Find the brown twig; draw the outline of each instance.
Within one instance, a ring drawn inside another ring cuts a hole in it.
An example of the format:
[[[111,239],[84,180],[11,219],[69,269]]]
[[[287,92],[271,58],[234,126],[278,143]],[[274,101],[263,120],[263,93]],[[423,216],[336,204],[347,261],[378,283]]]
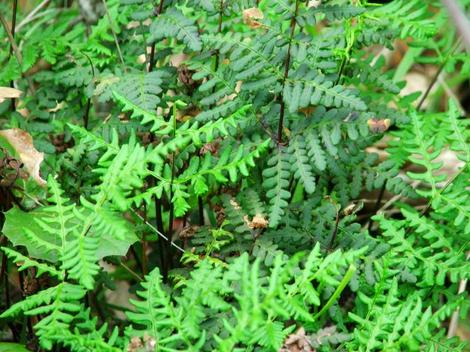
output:
[[[30,12],[18,25],[16,29],[18,31],[20,31],[25,25],[33,20],[35,15],[42,9],[46,7],[50,4],[51,0],[44,0]]]
[[[285,83],[288,78],[289,69],[290,65],[291,57],[291,47],[295,31],[296,23],[296,18],[300,2],[299,0],[296,0],[295,8],[295,12],[291,18],[290,27],[290,35],[288,47],[286,60],[285,61],[284,74],[282,82],[282,86],[280,96],[280,116],[278,126],[277,136],[277,140],[278,144],[282,144],[282,135],[284,123],[285,107],[285,103],[283,97],[283,92],[285,85]]]
[[[464,44],[468,52],[470,52],[470,22],[465,13],[460,6],[455,0],[442,0],[442,3],[446,6],[451,18],[452,18],[455,25],[457,29],[460,34]]]
[[[6,32],[8,37],[8,39],[14,54],[20,66],[22,66],[23,65],[23,61],[22,56],[19,50],[12,33],[5,19],[1,13],[0,14],[0,21]],[[26,78],[28,81],[30,91],[34,94],[35,94],[35,90],[34,85],[30,77],[26,75]],[[24,76],[23,73],[22,76]]]
[[[127,71],[126,67],[121,50],[117,36],[115,31],[113,27],[113,22],[111,17],[109,13],[108,6],[107,8],[106,0],[102,0],[107,18],[110,25],[110,27],[115,43],[118,53],[118,55],[122,65],[123,65],[125,71]]]
[[[14,40],[16,27],[17,7],[17,0],[13,0],[12,22],[12,24],[11,33]],[[12,97],[11,102],[11,110],[12,112],[16,110],[16,99]],[[14,80],[10,80],[10,87],[14,89]],[[13,46],[10,46],[9,56],[11,56],[13,52]]]
[[[151,72],[153,71],[153,68],[155,64],[155,55],[156,45],[155,41],[152,45],[151,50],[149,61],[149,66],[148,71]],[[159,6],[154,9],[154,11],[155,17],[157,17],[162,13],[163,9],[164,0],[160,0],[159,5]]]

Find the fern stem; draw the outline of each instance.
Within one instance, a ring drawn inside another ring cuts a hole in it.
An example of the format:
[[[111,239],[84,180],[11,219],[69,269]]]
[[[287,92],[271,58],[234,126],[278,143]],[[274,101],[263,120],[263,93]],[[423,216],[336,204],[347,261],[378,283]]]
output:
[[[145,220],[142,216],[133,209],[131,209],[134,214],[141,220],[150,228],[155,232],[157,236],[162,238],[168,241],[168,238],[156,228],[151,224]],[[171,245],[177,249],[182,253],[185,253],[185,250],[172,241],[171,244]]]
[[[7,23],[7,22],[1,13],[0,14],[0,21],[7,35],[10,45],[11,49],[15,56],[20,66],[22,66],[23,65],[23,61],[22,56],[17,45],[10,29]],[[31,93],[35,94],[35,90],[34,85],[30,77],[26,75],[26,76],[22,74],[27,80],[28,81],[29,89]]]
[[[204,213],[203,200],[201,196],[198,196],[198,206],[199,224],[200,226],[204,226]]]
[[[136,278],[139,282],[144,280],[143,279],[143,278],[125,264],[121,261],[120,261],[119,265],[123,268],[129,273]]]
[[[450,56],[459,48],[461,43],[461,39],[459,39],[448,53],[436,72],[433,77],[425,92],[421,98],[417,106],[417,110],[420,111],[425,101],[429,95],[432,89],[438,80],[438,79],[442,72]]]
[[[199,224],[200,226],[204,226],[204,211],[202,195],[197,197],[198,201],[198,210]],[[223,16],[223,12],[224,0],[220,0],[219,7],[220,5],[218,20],[218,26],[217,33],[221,33],[222,29]],[[214,63],[214,71],[215,73],[218,69],[220,57],[219,56],[220,54],[218,50],[217,50],[214,55],[215,58]],[[216,89],[215,86],[212,90],[213,94],[214,93]],[[216,105],[214,104],[211,106],[213,107]]]
[[[351,279],[356,270],[356,267],[352,264],[351,264],[343,278],[333,294],[327,302],[322,308],[313,318],[314,322],[315,321],[325,313],[333,304],[336,301]]]
[[[87,98],[87,101],[85,111],[83,118],[84,128],[88,130],[89,118],[89,114],[91,107],[91,98]],[[91,70],[92,70],[92,74],[93,80],[95,77],[95,69],[93,63],[91,59],[87,54],[82,51],[79,52],[83,55],[84,55],[90,64]]]
[[[151,72],[153,71],[153,68],[155,64],[155,50],[156,45],[157,44],[153,43],[151,49],[151,51],[149,61],[149,66],[148,71]],[[163,8],[164,0],[160,0],[158,7],[157,6],[154,10],[155,14],[155,17],[158,17],[162,12]]]
[[[113,22],[108,10],[107,3],[106,5],[106,0],[102,0],[102,1],[106,15],[107,16],[110,27],[115,43],[118,53],[118,55],[122,65],[123,65],[124,70],[127,71],[127,70],[123,57],[119,43],[116,33],[113,27]]]
[[[330,249],[333,248],[336,238],[338,230],[339,222],[340,218],[339,217],[339,211],[337,208],[336,213],[335,225],[332,234],[332,236],[329,245],[328,250],[332,250]]]
[[[12,18],[12,22],[11,33],[14,40],[16,27],[17,7],[17,0],[14,0],[13,3]],[[14,98],[12,99],[11,100],[11,112],[15,111],[16,107],[16,99]],[[9,60],[13,52],[13,47],[14,46],[10,45],[9,56]],[[14,89],[14,82],[12,79],[10,82],[10,87]]]
[[[142,273],[144,276],[147,275],[148,271],[148,266],[147,253],[148,245],[146,237],[146,231],[143,231],[141,244],[142,250]],[[147,222],[147,206],[145,202],[144,201],[143,208],[143,212],[145,221]]]
[[[154,196],[155,217],[156,221],[156,230],[162,238],[158,238],[158,247],[160,254],[160,267],[163,279],[166,280],[168,276],[169,266],[170,266],[168,260],[170,248],[172,243],[170,239],[164,235],[165,230],[164,229],[162,210],[162,200]],[[155,53],[156,45],[157,44],[153,43],[151,49],[147,71],[152,72],[154,68],[155,64]],[[156,18],[160,15],[163,9],[164,0],[160,0],[158,7],[155,7],[154,11]],[[153,177],[151,179],[151,184],[155,185],[157,180]],[[167,244],[169,240],[171,244]]]
[[[167,255],[166,254],[168,251],[166,242],[168,237],[164,236],[165,241],[163,241],[161,237],[157,240],[160,254],[160,262],[162,274],[163,278],[166,280],[168,273]],[[156,219],[157,231],[162,234],[164,233],[164,229],[162,211],[162,204],[161,199],[158,199],[155,195],[155,202],[154,200],[155,210],[155,215]]]
[[[278,144],[282,144],[282,134],[284,122],[285,110],[285,104],[283,94],[285,83],[288,77],[289,70],[291,58],[291,47],[295,31],[296,23],[296,17],[298,12],[300,1],[296,0],[295,11],[294,15],[291,17],[290,28],[290,34],[288,47],[287,54],[285,62],[284,72],[280,97],[280,116],[278,125],[277,140]]]
[[[175,158],[176,156],[174,151],[171,155],[171,168],[170,189],[169,202],[170,206],[169,219],[167,241],[169,245],[168,252],[168,256],[169,268],[172,269],[172,253],[171,246],[173,231],[174,215],[173,192],[173,188],[175,173]],[[176,102],[174,102],[173,108],[173,125],[172,138],[175,139],[176,137]]]
[[[337,81],[336,79],[335,85],[337,85],[339,84],[346,65],[349,61],[349,59],[347,59],[344,57],[343,57],[341,62],[340,67],[338,74]]]

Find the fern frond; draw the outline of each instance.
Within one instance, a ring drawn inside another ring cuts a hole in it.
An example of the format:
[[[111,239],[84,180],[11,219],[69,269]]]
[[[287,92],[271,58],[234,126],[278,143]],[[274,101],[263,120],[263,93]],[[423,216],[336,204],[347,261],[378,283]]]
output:
[[[18,271],[22,271],[27,269],[33,267],[37,269],[37,275],[38,277],[45,273],[46,273],[61,280],[64,278],[64,273],[45,263],[41,263],[35,260],[29,258],[25,256],[18,252],[6,247],[0,247],[6,255],[10,258],[12,258],[14,263],[18,264]]]
[[[169,37],[175,37],[185,43],[187,47],[193,51],[200,51],[203,46],[199,37],[198,29],[194,22],[186,17],[184,15],[181,11],[175,8],[170,8],[170,9],[158,17],[152,24],[150,28],[151,37],[147,40],[150,42]]]
[[[290,173],[290,165],[288,161],[288,155],[285,149],[280,146],[268,161],[267,165],[268,167],[263,172],[264,181],[263,186],[267,191],[266,195],[270,202],[269,221],[269,227],[276,227],[279,223],[282,215],[283,215],[288,204],[287,200],[289,199],[290,193],[288,189]]]
[[[292,171],[295,178],[300,179],[305,188],[305,191],[310,194],[315,191],[315,179],[312,173],[312,171],[307,155],[306,148],[306,144],[304,140],[300,135],[290,142],[289,149],[288,153],[293,156],[295,161],[292,165]]]
[[[296,72],[290,75],[284,86],[283,96],[284,100],[289,107],[291,113],[296,112],[299,108],[303,108],[308,106],[321,104],[327,107],[348,107],[357,110],[366,110],[366,104],[358,97],[355,92],[340,85],[336,85],[324,76],[308,70],[306,66],[301,66]]]

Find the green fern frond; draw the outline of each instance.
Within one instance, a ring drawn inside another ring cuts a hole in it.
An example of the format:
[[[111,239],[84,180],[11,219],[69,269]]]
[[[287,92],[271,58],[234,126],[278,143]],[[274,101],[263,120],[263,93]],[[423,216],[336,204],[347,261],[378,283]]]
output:
[[[186,17],[181,11],[175,8],[171,8],[163,14],[159,16],[151,25],[150,30],[151,35],[148,39],[149,42],[153,42],[160,39],[170,37],[175,37],[179,40],[183,41],[187,47],[193,51],[200,51],[203,46],[199,37],[198,29],[194,22]]]
[[[290,198],[290,193],[288,189],[290,173],[290,165],[288,161],[288,155],[285,149],[280,146],[269,160],[268,159],[267,167],[263,172],[264,181],[263,186],[267,191],[266,195],[270,202],[269,221],[269,227],[276,227],[280,222],[280,220],[288,204],[287,200]]]
[[[10,258],[19,266],[17,271],[22,271],[27,269],[33,267],[37,269],[37,275],[38,277],[45,273],[46,273],[61,280],[64,278],[64,273],[45,263],[42,263],[35,260],[29,258],[9,248],[5,247],[1,247],[4,253]]]

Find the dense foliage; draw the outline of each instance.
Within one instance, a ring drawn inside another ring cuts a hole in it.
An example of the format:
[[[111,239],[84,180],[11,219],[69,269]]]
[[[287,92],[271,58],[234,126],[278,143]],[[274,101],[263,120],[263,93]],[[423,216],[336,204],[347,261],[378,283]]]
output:
[[[469,301],[464,287],[470,273],[469,251],[470,229],[470,127],[458,89],[470,78],[470,60],[440,1],[395,0],[381,6],[364,0],[303,1],[299,0],[115,0],[45,1],[21,6],[15,1],[0,3],[0,117],[0,225],[2,236],[0,339],[18,343],[32,350],[67,351],[464,351],[465,343],[455,336],[455,322],[468,316]],[[433,73],[421,92],[408,89],[410,71],[418,66]],[[389,53],[402,45],[406,50],[394,65]],[[470,1],[459,2],[468,9]],[[449,155],[455,160],[449,168]]]

